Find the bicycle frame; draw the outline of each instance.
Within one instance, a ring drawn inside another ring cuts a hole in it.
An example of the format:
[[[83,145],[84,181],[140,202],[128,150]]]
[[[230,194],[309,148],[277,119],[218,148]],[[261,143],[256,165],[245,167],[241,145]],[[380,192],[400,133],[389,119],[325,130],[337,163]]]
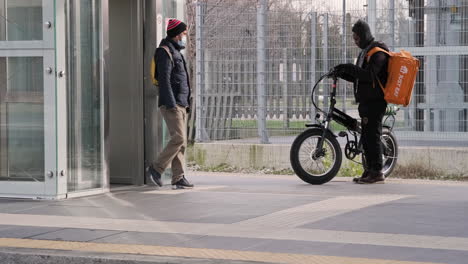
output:
[[[357,142],[357,134],[361,134],[361,128],[359,122],[354,118],[341,111],[335,107],[336,103],[336,93],[338,78],[334,75],[332,75],[333,82],[332,85],[332,89],[330,93],[330,106],[326,115],[325,119],[321,122],[319,121],[320,115],[316,115],[316,119],[323,131],[322,137],[318,140],[316,149],[319,150],[313,155],[317,158],[324,155],[323,144],[325,137],[326,133],[330,131],[329,127],[332,120],[342,125],[352,132]],[[347,140],[349,143],[349,140],[346,133]],[[315,108],[319,110],[318,106]],[[359,146],[360,145],[360,139],[359,141]]]
[[[331,77],[333,81],[332,85],[332,89],[330,93],[330,106],[327,112],[325,112],[318,107],[313,100],[314,105],[317,110],[325,114],[325,119],[320,122],[320,114],[317,114],[316,119],[319,127],[323,130],[322,137],[318,140],[316,149],[317,149],[313,156],[314,158],[318,158],[325,155],[323,145],[326,133],[330,133],[330,124],[333,120],[339,124],[345,127],[354,137],[354,142],[357,142],[356,149],[354,154],[358,155],[362,153],[361,130],[361,126],[360,122],[356,119],[341,111],[335,107],[336,103],[336,91],[337,87],[338,79],[334,72],[331,72],[321,77],[318,83],[325,77]],[[388,126],[391,132],[395,119],[394,115],[397,110],[393,110],[389,112],[387,118],[383,122],[385,124],[389,117],[392,117],[393,121],[392,126]],[[346,137],[347,143],[351,142],[346,132],[343,131],[338,134],[342,137]],[[313,94],[315,90],[315,86],[312,92],[312,101],[314,97]]]

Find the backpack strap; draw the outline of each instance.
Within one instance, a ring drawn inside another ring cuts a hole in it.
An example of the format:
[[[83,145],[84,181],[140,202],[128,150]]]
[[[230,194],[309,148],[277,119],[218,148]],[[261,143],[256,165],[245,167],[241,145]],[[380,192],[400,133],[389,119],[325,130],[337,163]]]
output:
[[[173,66],[174,66],[174,63],[172,53],[170,51],[168,46],[160,46],[160,48],[163,48],[165,50],[169,57]]]
[[[377,82],[378,80],[379,85],[384,93],[385,95],[385,89],[382,84],[379,78],[377,77],[379,76],[376,76]],[[375,86],[375,84],[373,83],[374,88]]]
[[[383,52],[389,56],[390,56],[390,53],[382,48],[378,47],[375,47],[373,48],[368,52],[366,56],[367,58],[367,62],[369,62],[372,56],[373,55],[378,52]]]
[[[157,58],[156,57],[157,53],[156,51],[161,48],[166,52],[169,57],[171,61],[172,66],[174,67],[174,63],[172,54],[168,46],[161,46],[156,49],[156,50],[153,57],[154,68],[153,75],[156,80],[157,78],[156,79],[157,74],[157,70],[156,66],[157,62]],[[153,71],[153,68],[152,69]]]
[[[373,55],[378,52],[383,52],[389,56],[391,56],[390,53],[382,48],[378,47],[374,47],[366,54],[368,64],[372,56]],[[374,73],[373,73],[379,84],[379,85],[384,93],[385,95],[385,91],[383,86],[380,80],[376,74]],[[374,83],[373,86],[375,87]]]

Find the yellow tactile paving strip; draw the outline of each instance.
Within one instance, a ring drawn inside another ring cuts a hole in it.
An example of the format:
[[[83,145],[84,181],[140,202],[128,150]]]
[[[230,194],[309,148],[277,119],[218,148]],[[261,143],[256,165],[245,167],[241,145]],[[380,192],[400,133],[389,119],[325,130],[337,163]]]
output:
[[[0,247],[13,248],[43,249],[50,250],[61,250],[91,252],[106,253],[135,254],[144,255],[174,257],[181,257],[205,259],[231,260],[246,261],[253,261],[277,263],[288,264],[434,264],[436,263],[421,262],[401,261],[377,259],[357,258],[312,255],[296,254],[272,253],[265,252],[243,251],[212,249],[184,248],[176,247],[152,246],[143,245],[123,244],[98,243],[78,242],[71,242],[44,240],[21,239],[7,238],[0,238]]]

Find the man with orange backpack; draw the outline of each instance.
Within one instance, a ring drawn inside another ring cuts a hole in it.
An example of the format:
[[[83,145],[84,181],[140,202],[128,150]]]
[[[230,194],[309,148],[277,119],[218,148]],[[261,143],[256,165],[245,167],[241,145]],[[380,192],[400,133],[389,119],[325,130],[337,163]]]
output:
[[[374,40],[368,24],[365,21],[359,20],[352,26],[353,38],[355,43],[361,50],[357,60],[356,65],[350,63],[337,65],[334,70],[340,78],[354,83],[354,93],[356,102],[359,103],[358,109],[362,122],[362,140],[366,165],[363,173],[361,177],[352,179],[357,183],[362,184],[384,183],[385,178],[382,172],[383,162],[382,156],[383,148],[380,138],[382,134],[382,121],[387,105],[385,100],[383,91],[380,87],[378,81],[384,88],[387,81],[388,71],[389,55],[381,51],[375,53],[367,59],[369,51],[376,47],[379,47],[386,51],[390,50],[385,44]]]

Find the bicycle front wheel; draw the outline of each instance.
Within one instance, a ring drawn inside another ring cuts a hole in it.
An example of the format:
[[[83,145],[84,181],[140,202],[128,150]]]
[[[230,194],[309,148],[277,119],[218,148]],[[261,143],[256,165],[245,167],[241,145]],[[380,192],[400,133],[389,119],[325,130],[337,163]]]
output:
[[[317,155],[317,144],[323,133],[322,129],[314,128],[305,131],[296,138],[291,147],[290,156],[291,165],[296,175],[304,181],[308,183],[316,185],[326,183],[335,177],[339,170],[342,162],[342,152],[339,144],[336,138],[329,132],[326,132],[323,147],[323,151],[322,155]]]

